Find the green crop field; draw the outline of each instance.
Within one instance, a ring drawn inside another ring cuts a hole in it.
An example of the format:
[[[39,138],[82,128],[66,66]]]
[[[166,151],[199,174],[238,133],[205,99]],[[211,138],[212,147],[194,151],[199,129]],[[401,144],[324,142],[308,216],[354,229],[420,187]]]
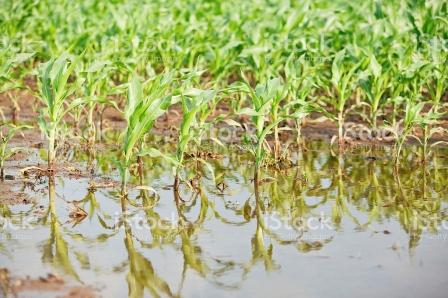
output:
[[[339,225],[342,217],[354,219],[349,202],[336,201],[360,193],[345,188],[354,168],[346,169],[343,163],[364,155],[364,163],[353,165],[357,170],[370,169],[369,160],[391,168],[385,187],[402,189],[402,175],[411,175],[403,182],[425,183],[418,194],[393,196],[396,190],[380,194],[364,206],[354,204],[353,208],[367,216],[367,224],[353,221],[361,231],[377,220],[392,218],[403,226],[415,248],[423,229],[408,226],[416,212],[424,214],[416,221],[427,227],[432,226],[425,216],[436,216],[438,223],[445,222],[447,207],[442,195],[447,177],[446,150],[448,135],[448,2],[441,0],[354,1],[342,0],[252,0],[246,1],[196,0],[112,1],[0,0],[0,148],[1,188],[8,189],[0,199],[3,218],[14,218],[11,204],[1,202],[16,191],[28,196],[36,193],[27,189],[30,176],[45,181],[49,192],[47,217],[53,218],[45,227],[53,232],[57,251],[49,263],[61,265],[77,282],[81,280],[69,262],[68,248],[54,202],[59,200],[56,189],[66,184],[58,180],[76,175],[91,195],[103,185],[114,195],[108,200],[119,204],[106,213],[91,199],[73,203],[70,218],[82,221],[88,216],[91,225],[109,230],[122,226],[121,220],[111,224],[111,210],[144,209],[146,218],[160,218],[153,208],[166,208],[177,215],[179,224],[174,230],[157,230],[153,238],[166,239],[157,244],[142,242],[143,249],[181,241],[176,250],[185,257],[185,268],[192,268],[198,278],[214,284],[210,293],[249,296],[268,295],[247,282],[248,292],[239,292],[219,279],[220,273],[202,263],[191,237],[210,216],[224,223],[257,220],[256,232],[252,239],[253,259],[264,259],[266,272],[276,267],[270,246],[262,243],[266,235],[275,238],[260,221],[263,215],[276,210],[260,207],[264,185],[281,186],[281,179],[290,179],[294,199],[316,180],[313,175],[330,173],[338,194],[331,212],[334,224]],[[166,283],[136,249],[130,225],[125,223],[125,243],[129,256],[128,266],[128,296],[184,296],[181,291],[174,293],[170,277]],[[223,193],[232,188],[227,180],[235,170],[221,158],[237,153],[252,172],[241,174],[255,196],[234,209],[239,220],[225,220],[206,197],[200,182],[205,179]],[[201,205],[197,222],[190,222],[183,213],[194,207],[185,196],[187,192]],[[4,295],[21,293],[20,286],[16,287],[0,276]],[[334,165],[316,166],[323,160],[312,152],[325,150]],[[300,251],[319,250],[323,242],[299,243]],[[309,207],[295,201],[296,216],[311,214]],[[174,194],[163,197],[160,181],[169,181]],[[241,265],[242,284],[255,263]],[[86,282],[94,270],[80,261]],[[237,266],[232,260],[215,260],[225,268]],[[328,182],[322,182],[309,196],[318,196]],[[272,192],[268,191],[266,206],[276,205]],[[382,211],[380,204],[396,207],[396,212]],[[374,183],[375,190],[380,187],[377,178],[362,177]],[[288,177],[290,169],[301,169],[295,178]],[[152,179],[157,167],[163,168],[163,175]],[[174,199],[177,208],[169,208],[163,204]],[[205,293],[186,291],[185,296],[200,296]],[[311,296],[332,296],[325,292],[311,292]],[[317,206],[328,206],[327,195]],[[441,297],[445,286],[433,293]],[[0,255],[9,248],[0,244]],[[386,203],[378,197],[390,197]]]

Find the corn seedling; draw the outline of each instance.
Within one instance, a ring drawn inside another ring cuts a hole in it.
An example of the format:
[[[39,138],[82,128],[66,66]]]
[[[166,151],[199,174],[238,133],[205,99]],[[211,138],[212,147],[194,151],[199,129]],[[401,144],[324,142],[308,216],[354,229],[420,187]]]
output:
[[[422,110],[425,104],[424,102],[415,103],[412,99],[408,99],[406,103],[405,111],[405,115],[403,120],[403,124],[402,130],[399,134],[397,140],[395,148],[396,148],[395,164],[398,165],[400,156],[401,155],[402,147],[405,141],[410,134],[413,128],[420,123],[423,123]]]
[[[315,84],[312,80],[313,70],[308,64],[303,54],[298,60],[294,59],[294,55],[291,55],[287,61],[285,67],[285,73],[288,89],[288,101],[287,105],[293,111],[295,110],[312,111],[316,110],[316,106],[310,99],[310,95],[317,86]],[[300,146],[302,142],[301,137],[301,131],[304,120],[308,113],[304,113],[301,117],[296,118],[297,144]]]
[[[413,128],[417,126],[423,127],[424,134],[426,134],[426,126],[432,124],[440,117],[438,113],[432,110],[425,115],[423,110],[427,102],[423,101],[422,91],[424,82],[422,78],[426,72],[431,66],[428,62],[424,60],[418,55],[416,55],[409,59],[410,64],[403,73],[402,76],[405,84],[404,89],[404,94],[406,97],[406,105],[404,109],[404,116],[402,122],[402,128],[398,136],[395,148],[396,149],[395,164],[398,165],[401,152],[404,142],[411,133]],[[427,136],[423,136],[423,141],[426,145]],[[426,152],[426,148],[424,148],[424,152]]]
[[[255,110],[260,109],[260,113],[264,108],[266,104],[267,114],[274,125],[272,127],[274,135],[274,157],[275,161],[278,161],[280,156],[280,144],[279,137],[278,124],[282,121],[286,119],[279,116],[279,112],[280,104],[286,96],[287,92],[287,88],[283,84],[279,78],[276,78],[269,80],[264,84],[258,84],[254,90],[252,90],[246,78],[245,77],[246,85],[250,91],[251,95],[251,99]],[[258,130],[258,120],[261,126],[262,118],[257,119],[257,132]]]
[[[214,111],[221,98],[218,94],[218,92],[214,90],[205,90],[204,96],[211,98],[207,100],[207,102],[201,105],[196,117],[197,119],[195,127],[195,132],[196,136],[194,139],[197,148],[197,152],[199,155],[199,148],[201,147],[204,136],[207,129],[211,129],[216,123],[222,120],[224,116],[219,116],[213,117],[213,119],[208,121],[208,120]],[[224,145],[217,139],[211,136],[211,140],[220,145]]]
[[[157,76],[150,80],[148,88],[144,89],[138,77],[134,75],[131,79],[128,86],[128,94],[124,114],[127,123],[127,127],[124,133],[122,151],[123,149],[123,159],[120,168],[120,172],[122,180],[122,194],[127,195],[127,184],[129,168],[135,156],[141,156],[156,152],[158,151],[153,148],[147,152],[143,152],[143,137],[150,131],[158,117],[164,114],[167,110],[174,102],[174,97],[168,94],[172,78],[172,73],[166,73]]]
[[[273,79],[269,80],[264,90],[260,90],[259,95],[261,97],[268,97],[266,98],[272,97],[270,109],[270,116],[272,123],[278,123],[273,127],[274,141],[274,157],[275,161],[278,161],[280,157],[280,152],[281,148],[279,137],[279,131],[278,124],[283,120],[279,120],[279,111],[281,102],[285,99],[287,92],[286,88],[279,79]],[[261,100],[266,100],[265,98]]]
[[[4,92],[18,85],[14,74],[13,69],[17,67],[33,57],[35,53],[16,53],[11,55],[13,52],[13,50],[9,48],[4,49],[0,50],[0,83],[2,84],[0,87],[0,91]]]
[[[303,117],[304,113],[303,109],[297,109],[291,114],[278,113],[273,118],[273,109],[277,108],[279,103],[283,97],[285,90],[278,78],[269,80],[265,83],[258,83],[254,90],[247,82],[243,85],[239,85],[236,87],[248,93],[251,101],[251,108],[247,107],[240,110],[239,113],[252,117],[252,121],[256,128],[255,139],[255,149],[251,151],[255,158],[256,171],[258,172],[261,166],[266,153],[265,147],[269,148],[268,150],[271,151],[266,139],[267,135],[273,132],[279,123],[289,118],[298,118]],[[268,122],[270,118],[272,122]]]
[[[384,105],[387,102],[385,94],[388,90],[389,80],[389,75],[382,67],[378,62],[375,56],[371,54],[368,59],[369,64],[367,70],[363,73],[359,83],[366,97],[366,103],[370,111],[370,116],[369,114],[368,121],[373,129],[377,129],[377,120],[378,114],[380,110]]]
[[[423,137],[419,141],[423,148],[422,160],[426,162],[429,154],[428,150],[430,138],[436,133],[444,134],[447,131],[442,127],[437,125],[444,115],[443,110],[443,104],[441,104],[441,99],[447,88],[448,72],[447,60],[448,56],[445,57],[445,61],[440,55],[439,60],[435,60],[427,71],[430,73],[428,81],[426,85],[429,92],[430,108],[428,112],[424,113],[421,120],[418,124],[421,128],[423,132]],[[430,147],[447,142],[441,141],[435,143]]]
[[[209,103],[216,97],[216,91],[212,90],[203,90],[192,88],[188,88],[187,90],[183,90],[181,95],[182,113],[182,118],[180,126],[179,136],[176,153],[176,161],[177,165],[176,169],[175,186],[177,189],[179,185],[179,170],[184,164],[185,153],[190,142],[193,138],[199,136],[205,122]],[[209,165],[198,157],[197,160],[202,161],[207,165]],[[197,115],[203,116],[201,118]]]
[[[66,114],[72,109],[81,103],[78,99],[67,103],[67,98],[75,92],[75,87],[68,84],[69,78],[73,71],[76,63],[65,54],[56,59],[52,59],[41,66],[38,77],[39,81],[40,98],[44,106],[41,111],[38,121],[40,129],[46,136],[48,140],[48,166],[49,170],[53,169],[56,156],[56,143],[58,136],[60,124]]]
[[[361,63],[359,62],[355,64],[346,61],[346,50],[342,50],[335,54],[331,69],[331,83],[333,90],[327,89],[333,98],[328,99],[330,104],[335,110],[337,115],[335,117],[338,128],[338,141],[340,146],[342,146],[344,141],[343,138],[344,134],[343,127],[345,119],[346,103],[351,95],[354,88],[354,76]],[[323,88],[330,88],[328,86]]]
[[[0,93],[8,92],[7,95],[10,101],[11,107],[11,120],[14,125],[17,125],[20,109],[19,101],[19,97],[11,91],[20,88],[25,88],[22,79],[23,73],[19,74],[19,78],[14,74],[13,69],[17,67],[33,57],[34,53],[20,53],[13,55],[11,58],[8,50],[1,50],[0,53]],[[0,111],[2,118],[4,118],[3,111]]]
[[[91,146],[96,142],[97,136],[97,128],[95,124],[94,114],[97,106],[109,106],[113,107],[117,110],[119,110],[117,103],[113,100],[109,100],[106,96],[108,85],[108,74],[111,70],[110,61],[96,61],[87,67],[83,68],[78,76],[80,80],[79,84],[84,87],[82,99],[83,105],[87,110],[87,143]]]
[[[447,80],[448,82],[448,53],[444,55],[440,52],[438,56],[432,57],[433,61],[429,70],[429,74],[428,79],[426,84],[430,96],[430,100],[434,108],[434,109],[438,110],[440,108],[441,100],[443,96],[446,92],[448,87]]]
[[[392,111],[389,117],[389,121],[391,126],[395,127],[397,123],[397,119],[399,114],[400,106],[404,103],[405,99],[402,95],[406,84],[405,83],[404,75],[402,73],[401,59],[400,55],[396,54],[391,54],[388,58],[388,64],[391,65],[389,72],[391,83],[389,86],[389,97],[386,99],[391,106]]]
[[[24,149],[16,147],[12,148],[8,148],[8,144],[13,137],[21,130],[25,128],[30,128],[29,126],[21,125],[23,126],[18,126],[5,124],[5,125],[0,126],[0,139],[1,143],[0,144],[0,179],[4,180],[4,162],[18,152]],[[2,126],[6,127],[8,129],[4,132]]]

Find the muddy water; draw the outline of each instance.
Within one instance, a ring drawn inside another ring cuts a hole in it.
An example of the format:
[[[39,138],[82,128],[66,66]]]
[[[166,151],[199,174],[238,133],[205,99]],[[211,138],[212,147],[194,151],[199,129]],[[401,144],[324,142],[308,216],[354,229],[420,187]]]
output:
[[[417,162],[416,147],[406,151],[406,167],[396,170],[392,165],[390,149],[356,149],[337,155],[321,143],[314,142],[307,145],[309,150],[291,156],[296,166],[282,172],[263,171],[259,187],[254,188],[253,171],[249,156],[236,150],[224,154],[223,158],[210,161],[214,169],[213,175],[199,164],[190,164],[185,175],[191,178],[196,193],[183,184],[179,193],[172,191],[173,177],[169,164],[147,159],[143,185],[152,187],[133,188],[127,201],[120,200],[117,187],[102,181],[107,177],[117,180],[117,171],[113,169],[112,157],[98,151],[94,174],[80,178],[56,177],[54,182],[42,179],[29,186],[16,185],[16,191],[23,191],[36,201],[31,205],[1,205],[3,227],[1,231],[0,264],[15,275],[38,277],[50,272],[58,273],[71,283],[94,286],[102,297],[148,296],[211,297],[291,297],[445,297],[448,290],[448,232],[447,211],[448,163],[446,150],[437,151],[430,163],[423,165]],[[71,218],[75,205],[87,212],[87,218]],[[73,156],[80,168],[86,167],[82,153]],[[58,294],[46,292],[27,295],[47,297]],[[133,177],[132,184],[138,185],[139,178]],[[198,172],[203,178],[193,179]],[[97,188],[88,187],[96,183]]]

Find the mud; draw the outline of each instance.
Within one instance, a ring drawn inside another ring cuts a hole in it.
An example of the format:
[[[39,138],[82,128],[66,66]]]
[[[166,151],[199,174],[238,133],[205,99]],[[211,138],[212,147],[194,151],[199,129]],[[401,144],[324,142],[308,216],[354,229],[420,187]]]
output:
[[[29,277],[22,278],[14,276],[5,268],[0,268],[0,284],[2,292],[6,297],[30,297],[34,295],[49,297],[67,298],[74,297],[92,298],[99,297],[98,293],[91,287],[74,286],[66,283],[61,277],[56,274],[49,273],[45,276],[34,279]]]

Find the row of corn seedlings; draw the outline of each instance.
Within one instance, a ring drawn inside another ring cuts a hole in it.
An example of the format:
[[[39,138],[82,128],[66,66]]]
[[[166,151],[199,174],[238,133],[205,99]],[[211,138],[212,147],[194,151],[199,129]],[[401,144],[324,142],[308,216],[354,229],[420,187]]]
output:
[[[122,137],[123,155],[119,163],[125,187],[130,166],[137,161],[141,171],[143,155],[163,156],[175,166],[175,177],[181,176],[187,148],[200,148],[205,128],[218,122],[209,120],[219,101],[233,109],[227,118],[234,119],[243,114],[250,117],[255,131],[250,147],[257,168],[261,167],[267,155],[272,155],[275,162],[281,159],[282,146],[279,136],[285,125],[294,123],[297,142],[301,144],[301,129],[304,123],[326,120],[333,121],[338,128],[334,138],[342,149],[347,142],[345,123],[353,119],[368,126],[374,133],[383,128],[395,132],[395,162],[399,164],[403,145],[411,138],[422,144],[422,160],[427,161],[438,142],[432,142],[434,136],[446,135],[443,123],[447,110],[448,55],[446,30],[448,11],[447,5],[439,1],[382,2],[372,0],[349,4],[345,1],[304,1],[300,4],[286,1],[260,1],[259,5],[234,1],[221,2],[197,1],[193,6],[179,0],[142,4],[138,1],[99,4],[94,0],[81,3],[55,1],[49,11],[44,3],[7,1],[0,11],[3,20],[0,24],[3,33],[0,51],[0,90],[10,97],[13,122],[17,122],[21,104],[19,90],[28,90],[42,101],[33,107],[40,114],[38,124],[48,140],[48,168],[53,169],[62,133],[61,124],[71,120],[88,132],[84,137],[90,146],[94,145],[102,131],[102,116],[106,108],[113,108],[122,113],[127,125]],[[179,129],[178,146],[175,154],[163,153],[145,143],[145,138],[157,120],[176,102],[180,105],[183,117]],[[195,161],[206,164],[197,155]],[[268,142],[268,135],[272,135],[273,143]],[[31,82],[37,81],[37,91]],[[125,88],[129,96],[123,96]]]

